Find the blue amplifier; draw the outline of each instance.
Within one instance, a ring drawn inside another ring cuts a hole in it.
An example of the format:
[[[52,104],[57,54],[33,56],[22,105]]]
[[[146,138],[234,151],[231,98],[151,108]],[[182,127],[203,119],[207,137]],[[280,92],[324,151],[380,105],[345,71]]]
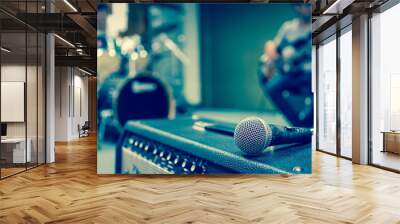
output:
[[[273,147],[268,148],[261,155],[255,156],[249,156],[244,154],[236,146],[232,137],[218,133],[201,130],[195,128],[195,120],[189,117],[185,117],[172,120],[164,119],[157,119],[137,121],[131,121],[126,124],[116,149],[116,173],[121,174],[212,174],[243,173],[284,174],[311,173],[311,145],[307,144]]]

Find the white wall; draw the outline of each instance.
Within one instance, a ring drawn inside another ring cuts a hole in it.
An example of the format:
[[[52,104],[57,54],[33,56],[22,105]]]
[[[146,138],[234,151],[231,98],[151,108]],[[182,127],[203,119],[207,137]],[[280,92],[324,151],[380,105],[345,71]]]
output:
[[[68,128],[69,128],[68,122],[69,112],[69,98],[68,94],[69,90],[68,90],[70,82],[69,72],[69,68],[65,67],[56,67],[55,70],[55,141],[67,141],[69,138],[68,132],[69,132]]]
[[[3,64],[1,67],[2,82],[22,82],[26,83],[26,107],[25,104],[20,109],[22,114],[26,112],[26,121],[18,122],[6,122],[7,126],[7,137],[14,138],[23,138],[27,136],[31,143],[30,147],[32,152],[32,161],[36,162],[36,157],[39,158],[39,163],[44,163],[45,138],[44,140],[45,131],[44,105],[45,96],[44,95],[45,90],[43,89],[44,85],[44,75],[40,66],[39,67],[16,63],[12,64]],[[8,107],[2,107],[1,110],[12,110]],[[20,90],[22,95],[25,90]],[[7,96],[2,95],[2,98]],[[27,82],[25,79],[27,75]],[[40,155],[37,157],[37,153]]]
[[[25,77],[26,73],[25,68],[26,70],[25,63],[24,65],[12,64],[1,65],[1,80],[4,81],[18,81],[25,82]],[[32,69],[32,67],[30,66],[28,66],[28,70]]]
[[[73,86],[74,84],[74,92],[72,97],[74,100],[74,107],[72,108],[71,133],[72,138],[77,138],[79,137],[78,128],[77,129],[78,124],[83,125],[85,121],[88,121],[88,80],[87,76],[84,77],[80,75],[83,73],[76,74],[76,70],[75,69],[74,81]]]
[[[8,82],[2,81],[1,84],[1,122],[24,122],[25,120],[24,116],[25,98],[25,82]]]
[[[24,82],[26,83],[25,77],[26,73],[26,68],[24,63],[24,65],[16,64],[6,64],[1,66],[1,81],[13,81]],[[10,137],[25,137],[25,122],[7,122],[7,136]],[[30,74],[35,69],[32,65],[27,67],[28,74]],[[1,108],[1,110],[5,110],[8,108]]]
[[[55,108],[55,141],[67,141],[79,138],[78,128],[78,124],[83,125],[85,121],[88,121],[88,78],[81,72],[75,68],[67,67],[56,67],[56,75]],[[80,105],[81,107],[81,113],[80,110]]]
[[[1,81],[18,81],[25,82],[25,76],[26,72],[25,70],[26,68],[24,63],[24,65],[14,64],[9,64],[7,65],[2,65],[1,68]],[[7,123],[7,137],[25,137],[25,126],[26,126],[24,122],[10,122],[12,123]],[[1,110],[7,109],[5,108],[1,108]],[[30,69],[28,66],[28,70]]]

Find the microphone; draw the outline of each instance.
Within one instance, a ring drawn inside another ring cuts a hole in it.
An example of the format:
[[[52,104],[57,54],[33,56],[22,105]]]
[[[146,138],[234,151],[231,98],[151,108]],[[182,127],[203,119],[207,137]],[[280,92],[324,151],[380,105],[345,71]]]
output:
[[[308,128],[292,127],[288,127],[275,125],[271,124],[267,124],[261,119],[257,117],[249,117],[239,122],[236,127],[234,133],[234,139],[235,143],[239,148],[243,152],[250,155],[256,155],[261,153],[265,148],[270,146],[282,144],[301,143],[306,143],[311,142],[312,130]]]

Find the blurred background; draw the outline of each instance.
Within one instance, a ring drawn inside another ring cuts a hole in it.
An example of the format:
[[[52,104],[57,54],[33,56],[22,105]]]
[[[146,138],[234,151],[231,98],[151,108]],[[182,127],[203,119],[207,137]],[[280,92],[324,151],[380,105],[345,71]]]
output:
[[[140,42],[138,56],[134,53],[126,52],[131,55],[130,66],[129,75],[133,76],[145,66],[151,67],[153,71],[171,87],[178,104],[200,105],[205,107],[222,108],[230,108],[276,112],[275,106],[266,98],[259,85],[257,74],[257,63],[263,51],[265,41],[274,38],[282,24],[286,21],[293,19],[296,15],[293,8],[285,4],[268,5],[264,4],[162,4],[131,4],[121,3],[103,5],[99,6],[99,33],[103,35],[105,39],[119,39],[123,44],[137,38]],[[120,61],[111,43],[104,50],[100,49],[98,56],[98,82],[102,82],[111,72],[119,67]],[[155,50],[166,51],[158,60],[149,65],[150,52]],[[178,52],[183,53],[181,58],[166,46],[165,41],[162,37],[167,37],[176,47]],[[146,60],[139,57],[146,55]]]

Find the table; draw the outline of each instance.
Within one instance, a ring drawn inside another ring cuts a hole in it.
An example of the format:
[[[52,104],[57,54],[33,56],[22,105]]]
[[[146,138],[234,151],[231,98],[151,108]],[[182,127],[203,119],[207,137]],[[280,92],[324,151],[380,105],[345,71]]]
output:
[[[32,142],[30,138],[27,138],[26,141],[29,144],[25,144],[25,138],[4,138],[6,139],[1,139],[2,151],[2,157],[6,159],[7,162],[16,164],[21,163],[31,162],[31,148]],[[26,150],[25,149],[25,145],[27,145]]]
[[[382,152],[390,152],[398,154],[400,154],[400,131],[384,131],[380,133],[383,133],[383,148]]]

